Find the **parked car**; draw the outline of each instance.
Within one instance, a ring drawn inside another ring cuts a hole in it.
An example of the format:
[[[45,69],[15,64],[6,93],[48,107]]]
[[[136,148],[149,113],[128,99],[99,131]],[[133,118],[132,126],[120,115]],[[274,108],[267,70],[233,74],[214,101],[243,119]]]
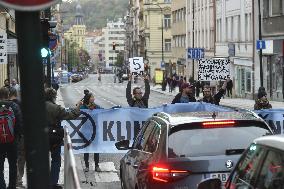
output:
[[[215,113],[209,112],[193,112],[172,114],[160,113],[155,114],[143,125],[132,146],[129,146],[130,140],[124,140],[116,143],[116,148],[120,150],[129,150],[120,161],[120,169],[121,185],[122,189],[166,189],[179,188],[196,189],[199,182],[206,178],[221,178],[223,183],[226,182],[230,172],[234,167],[242,153],[255,138],[273,133],[270,127],[259,117],[255,114],[250,112],[219,112]]]
[[[71,81],[73,82],[77,82],[82,80],[83,79],[81,75],[79,74],[72,74],[71,77]]]
[[[122,80],[128,80],[128,75],[127,74],[123,74],[122,76]]]
[[[284,135],[275,135],[271,136],[262,137],[255,139],[253,143],[248,147],[240,159],[235,168],[232,172],[225,186],[226,189],[283,189],[284,187]],[[198,189],[221,189],[221,182],[219,178],[202,181],[198,186]]]

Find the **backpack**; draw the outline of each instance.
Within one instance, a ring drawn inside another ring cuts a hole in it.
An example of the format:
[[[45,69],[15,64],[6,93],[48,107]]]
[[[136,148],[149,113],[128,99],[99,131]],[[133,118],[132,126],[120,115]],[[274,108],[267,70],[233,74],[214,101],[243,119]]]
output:
[[[7,107],[6,105],[2,105],[0,108],[0,144],[4,144],[11,143],[15,140],[15,116],[13,111],[11,107]]]

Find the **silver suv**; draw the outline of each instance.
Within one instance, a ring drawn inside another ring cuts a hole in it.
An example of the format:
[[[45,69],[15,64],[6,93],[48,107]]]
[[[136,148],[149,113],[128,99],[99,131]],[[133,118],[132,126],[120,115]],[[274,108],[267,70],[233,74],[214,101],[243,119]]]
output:
[[[193,112],[172,114],[160,113],[154,115],[143,125],[132,146],[129,146],[130,141],[126,140],[116,143],[116,147],[121,150],[130,149],[120,161],[120,167],[121,185],[123,189],[170,189],[174,188],[191,189],[195,189],[201,180],[211,178],[220,178],[224,184],[227,180],[230,172],[234,167],[240,156],[254,139],[269,134],[273,134],[271,130],[265,122],[255,114],[248,112]]]

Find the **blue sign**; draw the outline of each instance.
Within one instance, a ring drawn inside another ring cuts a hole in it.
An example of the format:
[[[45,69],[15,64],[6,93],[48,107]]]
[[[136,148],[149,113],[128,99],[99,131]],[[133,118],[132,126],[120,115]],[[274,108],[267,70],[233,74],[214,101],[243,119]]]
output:
[[[264,49],[266,49],[266,44],[264,40],[257,40],[256,47],[257,50]]]
[[[191,59],[200,59],[204,58],[205,51],[204,48],[188,48],[188,58]]]
[[[165,66],[165,62],[163,61],[161,61],[161,68],[164,68]]]

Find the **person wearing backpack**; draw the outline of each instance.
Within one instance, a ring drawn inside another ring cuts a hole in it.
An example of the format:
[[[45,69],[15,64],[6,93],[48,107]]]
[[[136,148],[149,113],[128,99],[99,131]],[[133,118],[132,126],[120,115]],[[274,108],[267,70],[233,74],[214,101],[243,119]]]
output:
[[[20,138],[22,134],[22,116],[21,111],[19,107],[15,102],[9,101],[9,90],[5,86],[0,89],[0,189],[6,189],[6,184],[4,178],[4,166],[5,158],[7,158],[9,163],[9,182],[8,189],[16,189],[17,171],[17,142]]]
[[[19,187],[23,187],[23,183],[22,179],[24,174],[25,165],[26,161],[25,154],[24,142],[24,138],[22,134],[21,136],[17,142],[18,153],[17,164],[17,169],[18,167],[17,174],[17,182],[16,186]],[[17,104],[21,110],[21,105],[20,101],[18,97],[19,92],[20,92],[17,88],[11,87],[9,90],[9,100]]]
[[[51,181],[50,186],[51,184],[50,189],[62,189],[62,186],[58,185],[61,163],[61,146],[63,143],[64,131],[61,125],[61,121],[64,120],[70,120],[75,119],[80,116],[80,107],[82,104],[81,100],[76,104],[76,108],[70,108],[67,110],[56,103],[57,92],[55,89],[51,88],[46,88],[45,91],[45,101],[47,118],[47,122],[49,129],[49,144],[51,155],[51,164],[50,177]]]

